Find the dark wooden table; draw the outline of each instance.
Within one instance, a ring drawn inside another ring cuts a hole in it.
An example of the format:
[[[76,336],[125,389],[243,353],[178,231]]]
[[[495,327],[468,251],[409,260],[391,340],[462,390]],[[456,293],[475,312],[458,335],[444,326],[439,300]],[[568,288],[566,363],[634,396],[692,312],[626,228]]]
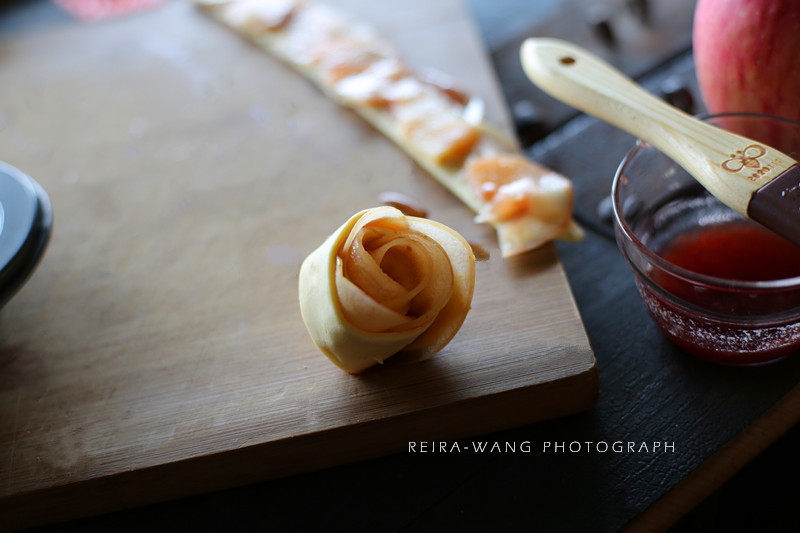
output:
[[[558,246],[598,361],[601,392],[596,406],[587,413],[474,439],[488,442],[531,441],[535,447],[545,442],[674,442],[674,452],[611,453],[401,454],[279,480],[53,526],[53,530],[265,529],[313,530],[322,528],[439,530],[457,527],[468,529],[615,530],[627,525],[649,528],[665,528],[708,495],[797,421],[800,410],[800,358],[794,357],[770,366],[745,369],[725,368],[698,361],[680,352],[660,334],[640,303],[631,274],[614,244],[604,203],[615,167],[634,141],[629,136],[553,102],[524,82],[514,61],[519,40],[526,35],[559,35],[595,48],[654,91],[685,99],[681,86],[697,97],[689,51],[690,2],[651,2],[642,17],[642,2],[510,1],[472,0],[522,135],[533,157],[573,178],[576,186],[576,213],[588,231],[584,242]],[[784,452],[785,474],[797,473],[797,462]],[[39,17],[57,16],[43,10]]]

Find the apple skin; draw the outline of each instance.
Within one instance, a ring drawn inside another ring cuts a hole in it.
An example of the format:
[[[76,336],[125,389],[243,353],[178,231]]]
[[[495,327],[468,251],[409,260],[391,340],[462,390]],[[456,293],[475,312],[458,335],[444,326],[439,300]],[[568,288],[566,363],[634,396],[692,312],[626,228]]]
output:
[[[736,112],[762,113],[800,121],[800,0],[699,0],[695,12],[693,34],[694,57],[699,84],[706,105],[711,113]]]

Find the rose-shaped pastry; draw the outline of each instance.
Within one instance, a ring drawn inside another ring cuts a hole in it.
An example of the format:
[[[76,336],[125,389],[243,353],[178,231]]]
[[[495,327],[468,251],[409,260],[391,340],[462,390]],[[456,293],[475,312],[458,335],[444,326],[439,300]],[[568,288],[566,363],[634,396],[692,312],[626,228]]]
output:
[[[446,226],[428,219],[406,216],[397,208],[385,206],[362,211],[351,218],[305,259],[300,269],[299,284],[299,301],[304,322],[315,344],[336,365],[350,373],[358,373],[395,355],[411,361],[423,360],[435,354],[449,342],[461,326],[470,308],[475,278],[474,256],[470,246],[459,234]]]

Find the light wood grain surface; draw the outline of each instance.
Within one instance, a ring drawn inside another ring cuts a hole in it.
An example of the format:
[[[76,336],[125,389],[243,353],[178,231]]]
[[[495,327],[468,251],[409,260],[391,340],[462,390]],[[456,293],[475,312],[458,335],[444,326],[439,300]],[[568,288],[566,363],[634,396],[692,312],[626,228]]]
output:
[[[595,362],[553,246],[511,261],[502,261],[492,229],[473,224],[471,212],[356,116],[325,99],[311,84],[185,4],[177,2],[158,10],[103,24],[57,23],[0,36],[0,79],[15,81],[0,84],[0,155],[45,186],[54,204],[55,228],[49,251],[35,274],[0,316],[0,525],[31,524],[150,502],[403,450],[413,438],[457,438],[589,408],[596,393]],[[376,204],[378,194],[389,189],[417,198],[432,216],[493,253],[491,259],[478,265],[474,309],[453,342],[429,362],[410,366],[387,365],[358,377],[343,373],[316,351],[303,326],[297,303],[297,273],[302,258],[354,212]],[[486,98],[489,117],[508,128],[508,120],[494,76],[468,14],[457,0],[400,3],[340,1],[344,8],[370,21],[397,44],[412,64],[437,67],[464,81],[465,88]]]

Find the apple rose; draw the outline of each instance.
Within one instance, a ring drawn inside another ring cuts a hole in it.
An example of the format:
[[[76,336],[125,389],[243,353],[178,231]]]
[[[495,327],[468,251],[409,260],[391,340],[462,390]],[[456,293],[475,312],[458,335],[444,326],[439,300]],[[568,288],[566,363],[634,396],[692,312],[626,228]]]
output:
[[[407,216],[394,207],[385,206],[366,210],[356,214],[326,239],[324,243],[307,257],[301,266],[299,278],[299,298],[302,317],[315,344],[336,365],[350,373],[358,373],[395,355],[410,361],[419,361],[430,357],[443,348],[457,332],[470,309],[475,277],[474,256],[470,246],[457,232],[442,224],[427,219]]]

